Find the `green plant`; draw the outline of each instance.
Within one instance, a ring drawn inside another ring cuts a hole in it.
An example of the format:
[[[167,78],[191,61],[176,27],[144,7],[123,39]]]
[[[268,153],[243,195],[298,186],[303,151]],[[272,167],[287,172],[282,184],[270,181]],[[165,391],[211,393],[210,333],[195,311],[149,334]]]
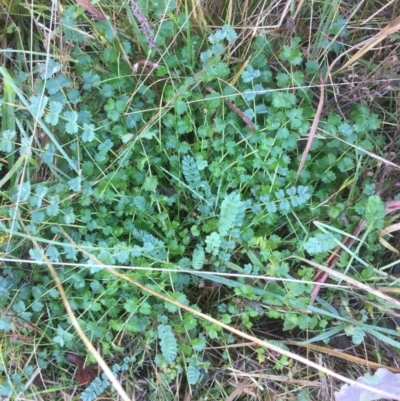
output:
[[[50,341],[53,358],[61,364],[65,350],[82,351],[41,255],[29,238],[34,237],[56,269],[71,306],[87,336],[99,345],[103,355],[110,358],[122,351],[115,339],[122,337],[129,343],[140,340],[140,347],[132,357],[141,368],[145,359],[153,358],[163,382],[170,383],[184,373],[190,386],[198,384],[211,365],[201,357],[208,341],[233,342],[234,338],[220,329],[113,276],[102,266],[129,267],[127,276],[183,304],[205,311],[226,324],[233,324],[245,331],[252,329],[262,316],[283,321],[283,330],[302,329],[316,334],[311,341],[326,340],[336,333],[347,332],[358,345],[367,331],[397,346],[400,342],[388,338],[399,333],[372,328],[367,322],[368,312],[364,307],[358,317],[349,316],[345,307],[337,308],[321,300],[317,306],[309,306],[314,269],[289,257],[294,254],[321,263],[362,218],[370,225],[355,254],[342,253],[338,267],[348,271],[351,259],[362,260],[366,269],[356,277],[368,283],[367,269],[382,251],[376,240],[385,220],[384,204],[374,193],[374,182],[359,171],[366,157],[364,150],[371,152],[382,147],[386,138],[376,133],[380,126],[380,118],[363,104],[354,104],[346,119],[331,111],[324,117],[298,182],[295,177],[302,151],[302,141],[309,132],[314,113],[313,94],[305,85],[323,68],[302,56],[300,37],[294,37],[279,50],[261,33],[251,44],[252,55],[246,67],[234,62],[233,45],[239,35],[229,24],[211,33],[206,44],[197,35],[181,39],[186,14],[173,15],[173,3],[161,9],[171,17],[161,25],[154,42],[160,47],[177,37],[175,47],[167,47],[160,61],[142,64],[143,69],[132,73],[133,44],[108,21],[95,22],[91,29],[99,33],[104,42],[85,36],[79,7],[68,6],[61,17],[63,37],[72,47],[68,67],[57,58],[40,53],[36,70],[31,72],[35,86],[29,87],[29,77],[1,66],[0,72],[5,83],[3,98],[3,125],[0,150],[16,161],[2,180],[2,251],[11,259],[3,269],[1,305],[30,323],[43,322],[43,339]],[[204,300],[200,289],[205,280],[222,285],[221,298]],[[7,314],[0,319],[1,330],[14,331],[13,322]],[[91,400],[101,390],[99,380],[84,397]],[[343,33],[344,22],[338,19],[330,34]],[[45,134],[43,142],[34,137],[37,127]],[[353,182],[345,193],[338,191],[346,182]],[[12,391],[3,384],[4,396]],[[333,205],[321,206],[331,197]],[[221,275],[240,274],[236,279]],[[266,282],[265,275],[276,281]],[[328,290],[328,300],[335,293]]]

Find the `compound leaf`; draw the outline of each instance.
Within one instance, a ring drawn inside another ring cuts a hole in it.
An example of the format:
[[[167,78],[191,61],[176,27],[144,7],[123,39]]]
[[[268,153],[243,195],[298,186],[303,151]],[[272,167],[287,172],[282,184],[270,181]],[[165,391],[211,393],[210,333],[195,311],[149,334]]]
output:
[[[219,222],[219,227],[218,231],[221,236],[226,236],[233,227],[242,205],[242,201],[240,200],[240,196],[237,192],[233,192],[225,197],[221,205],[221,212]]]
[[[158,325],[158,335],[160,340],[161,350],[164,357],[167,363],[172,363],[176,359],[178,350],[177,343],[176,339],[172,330],[171,326],[167,325]]]

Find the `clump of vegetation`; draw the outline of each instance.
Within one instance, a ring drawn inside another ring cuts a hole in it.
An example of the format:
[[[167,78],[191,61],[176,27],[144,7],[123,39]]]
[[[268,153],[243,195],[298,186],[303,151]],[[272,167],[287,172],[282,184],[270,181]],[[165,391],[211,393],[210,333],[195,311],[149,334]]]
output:
[[[65,356],[69,351],[88,356],[88,364],[102,356],[113,368],[78,395],[85,401],[93,400],[100,394],[117,391],[124,400],[124,390],[109,385],[113,374],[141,399],[177,399],[187,392],[194,400],[223,399],[233,382],[228,367],[244,377],[260,372],[287,380],[286,387],[269,388],[278,398],[285,388],[296,389],[305,376],[301,348],[319,342],[326,348],[338,348],[335,338],[343,339],[345,348],[378,342],[367,357],[386,365],[383,349],[400,347],[399,332],[387,322],[397,300],[384,293],[396,280],[389,274],[396,261],[386,235],[394,230],[389,213],[397,208],[393,175],[397,166],[395,121],[399,108],[393,93],[399,62],[390,69],[358,56],[360,77],[375,73],[393,85],[383,93],[380,82],[343,91],[338,70],[345,63],[344,45],[357,43],[350,27],[360,14],[343,15],[327,2],[313,5],[320,15],[309,27],[310,9],[282,10],[289,26],[274,23],[277,11],[267,9],[267,2],[214,4],[222,19],[207,21],[207,7],[184,2],[149,0],[103,6],[84,2],[62,6],[59,19],[45,5],[35,4],[33,11],[13,2],[4,18],[2,82],[1,177],[1,316],[3,381],[0,385],[1,396],[57,397],[63,387],[73,388]],[[297,399],[331,399],[310,385],[298,392]],[[259,389],[244,385],[251,399],[260,399]],[[326,266],[331,268],[328,283],[316,275]],[[336,368],[319,370],[345,381]],[[270,34],[259,27],[267,23],[276,26]],[[252,341],[246,351],[239,351],[244,338]],[[319,361],[309,354],[309,365],[314,368]],[[396,52],[388,46],[387,60]],[[329,391],[340,390],[340,380]],[[318,369],[310,380],[318,380]],[[364,373],[354,371],[353,379]]]

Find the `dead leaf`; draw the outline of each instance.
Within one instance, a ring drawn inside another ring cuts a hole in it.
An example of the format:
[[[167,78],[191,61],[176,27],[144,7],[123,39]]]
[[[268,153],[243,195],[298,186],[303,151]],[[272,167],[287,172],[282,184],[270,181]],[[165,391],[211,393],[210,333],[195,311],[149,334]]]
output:
[[[395,374],[384,368],[379,368],[373,376],[367,374],[363,377],[358,378],[356,382],[372,386],[379,390],[384,390],[385,392],[393,394],[393,398],[400,395],[400,374]],[[354,385],[350,385],[344,384],[340,391],[335,393],[335,397],[336,401],[370,401],[382,399],[387,400],[391,400],[391,398],[370,392]]]

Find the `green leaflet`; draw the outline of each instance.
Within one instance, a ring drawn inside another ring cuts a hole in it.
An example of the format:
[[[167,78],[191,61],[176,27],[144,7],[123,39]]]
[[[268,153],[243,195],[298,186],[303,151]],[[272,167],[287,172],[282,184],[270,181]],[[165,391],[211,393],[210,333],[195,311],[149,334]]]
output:
[[[171,326],[167,325],[158,325],[158,336],[160,340],[161,350],[164,357],[167,363],[171,363],[174,362],[177,356],[178,350],[177,342],[173,332]]]

